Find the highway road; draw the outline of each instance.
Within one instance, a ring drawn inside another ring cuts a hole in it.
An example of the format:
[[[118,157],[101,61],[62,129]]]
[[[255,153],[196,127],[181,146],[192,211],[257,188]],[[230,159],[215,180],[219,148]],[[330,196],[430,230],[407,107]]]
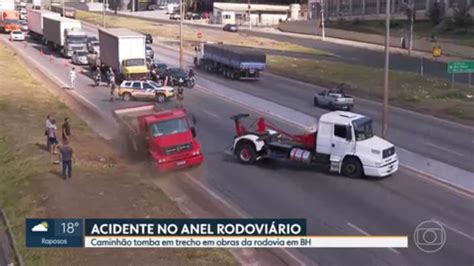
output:
[[[384,68],[384,52],[356,47],[348,45],[313,39],[295,36],[291,36],[275,33],[260,31],[250,31],[241,27],[240,32],[251,36],[262,37],[278,41],[292,43],[329,52],[335,55],[337,60],[357,65],[362,65],[379,68]],[[391,53],[390,58],[390,65],[391,69],[416,72],[419,72],[422,59],[396,53]],[[451,80],[451,75],[447,73],[447,63],[441,62],[430,57],[425,59],[423,64],[424,68],[424,74],[430,76]],[[198,31],[202,32],[204,36],[218,33],[223,34],[221,27],[204,27],[198,24],[194,25],[186,22],[186,26],[194,28]],[[146,17],[146,19],[168,24],[177,24],[177,21],[172,21],[166,18],[150,17],[157,12],[139,12],[141,16]],[[465,74],[461,75],[456,75],[456,82],[468,83],[468,75]]]
[[[360,179],[351,179],[319,172],[318,169],[295,167],[289,164],[270,163],[247,166],[237,163],[235,159],[223,153],[223,149],[231,144],[234,134],[233,123],[228,117],[236,113],[248,112],[255,116],[253,112],[236,103],[232,103],[197,89],[185,91],[185,106],[198,117],[197,133],[207,160],[198,170],[188,173],[217,194],[254,217],[290,217],[307,218],[309,233],[321,235],[409,235],[410,241],[408,249],[306,249],[297,251],[318,265],[473,265],[474,255],[472,248],[474,241],[474,202],[473,198],[442,186],[437,183],[417,176],[412,172],[402,169],[392,177],[377,181]],[[412,236],[417,225],[430,218],[444,223],[448,241],[441,250],[433,254],[425,253],[416,248],[412,240]],[[92,82],[87,75],[79,75],[76,92],[99,109],[103,116],[112,119],[111,114],[112,110],[122,106],[141,103],[108,102],[108,89],[104,87],[96,88],[91,87]],[[23,54],[36,63],[30,66],[41,66],[50,74],[67,84],[69,68],[65,68],[64,61],[55,57],[41,56],[32,43],[25,50],[22,43],[15,43],[18,54]],[[207,78],[200,75],[199,85],[225,86],[234,83],[226,80],[214,81],[214,77]],[[187,178],[183,172],[174,173],[177,178]],[[274,121],[279,124],[292,128],[283,121]],[[421,133],[412,142],[420,142]]]
[[[390,108],[389,121],[388,139],[399,147],[416,153],[469,171],[474,172],[474,159],[473,155],[474,145],[474,128],[428,116],[396,108]],[[201,71],[198,75],[198,83],[206,87],[223,86],[257,96],[265,99],[297,110],[318,117],[328,110],[313,107],[313,95],[322,89],[320,87],[270,74],[263,74],[260,81],[236,81],[225,79],[221,76],[209,74]],[[356,97],[354,112],[360,113],[373,118],[375,132],[381,132],[382,118],[382,106],[378,103]],[[178,64],[176,50],[160,47],[155,47],[155,57],[166,63],[176,65]],[[192,57],[186,54],[185,59],[188,67],[192,67]],[[92,34],[93,29],[86,27]]]

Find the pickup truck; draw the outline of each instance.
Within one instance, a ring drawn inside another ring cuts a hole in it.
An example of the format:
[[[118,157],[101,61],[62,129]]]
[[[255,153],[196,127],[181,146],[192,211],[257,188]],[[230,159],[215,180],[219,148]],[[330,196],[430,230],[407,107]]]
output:
[[[354,102],[352,97],[344,94],[343,89],[326,89],[321,92],[314,95],[313,101],[315,106],[328,108],[332,110],[340,109],[350,111],[354,105]]]
[[[141,106],[128,108],[118,109],[114,111],[114,115],[119,123],[122,131],[127,137],[135,153],[141,153],[146,152],[152,159],[158,170],[163,171],[168,171],[200,165],[205,160],[201,150],[201,146],[196,137],[196,132],[194,126],[196,119],[183,108],[177,108],[164,110],[152,104]]]

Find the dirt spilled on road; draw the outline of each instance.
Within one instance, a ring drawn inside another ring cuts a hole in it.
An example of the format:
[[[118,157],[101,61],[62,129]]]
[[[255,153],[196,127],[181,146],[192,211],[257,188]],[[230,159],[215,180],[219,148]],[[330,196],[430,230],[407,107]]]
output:
[[[83,249],[59,250],[29,249],[25,248],[25,218],[43,217],[106,218],[171,218],[184,216],[152,182],[160,177],[148,167],[143,167],[144,162],[131,162],[116,154],[113,148],[89,129],[87,125],[74,114],[26,71],[13,53],[1,45],[0,50],[0,115],[0,190],[0,204],[5,210],[10,219],[20,251],[27,265],[136,265],[234,264],[235,262],[230,253],[224,250],[176,249],[145,250],[131,249],[101,249],[97,250]],[[58,158],[45,150],[45,119],[48,114],[54,117],[60,126],[63,119],[69,117],[73,134],[71,142],[77,162],[73,167],[73,178],[65,180],[61,177],[60,166],[54,163]]]

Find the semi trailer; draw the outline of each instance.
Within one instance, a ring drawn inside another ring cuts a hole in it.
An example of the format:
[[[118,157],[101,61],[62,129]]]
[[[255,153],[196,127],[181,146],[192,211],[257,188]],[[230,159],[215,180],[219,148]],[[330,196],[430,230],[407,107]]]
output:
[[[260,72],[265,70],[266,64],[266,54],[245,47],[230,45],[210,43],[202,43],[195,47],[196,54],[194,60],[196,66],[204,69],[209,72],[214,72],[219,73],[228,78],[233,79],[240,79],[245,78],[258,79],[260,76]]]
[[[349,112],[335,111],[321,115],[318,124],[318,129],[310,130],[303,134],[291,134],[274,126],[263,118],[258,119],[258,128],[252,131],[245,126],[241,120],[250,115],[246,114],[239,114],[231,117],[234,121],[236,132],[232,147],[232,152],[242,164],[250,164],[262,159],[272,159],[297,162],[308,165],[314,164],[328,171],[354,178],[365,176],[380,177],[388,176],[398,171],[398,158],[393,144],[374,135],[372,129],[372,120],[365,116]]]
[[[54,17],[58,18],[61,16],[57,13],[55,13],[50,11],[44,10],[28,9],[27,11],[28,25],[29,33],[30,37],[36,40],[41,41],[43,37],[43,18],[46,17]]]
[[[75,51],[83,50],[87,50],[87,36],[82,29],[81,22],[77,20],[59,17],[43,16],[43,36],[47,45],[53,50],[60,51],[63,56],[69,59]]]

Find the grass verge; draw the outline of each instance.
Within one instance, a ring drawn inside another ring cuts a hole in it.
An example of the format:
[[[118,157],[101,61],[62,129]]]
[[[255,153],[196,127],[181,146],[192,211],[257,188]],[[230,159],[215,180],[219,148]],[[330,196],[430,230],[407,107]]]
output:
[[[223,265],[236,264],[233,258],[227,250],[207,249],[169,249],[151,250],[129,249],[125,250],[113,249],[88,250],[82,249],[59,250],[51,249],[25,249],[25,217],[92,217],[105,218],[120,217],[141,218],[145,217],[170,218],[184,216],[164,194],[161,190],[152,185],[153,175],[150,171],[144,171],[142,165],[134,165],[121,158],[62,103],[57,99],[39,82],[31,77],[23,64],[4,45],[0,45],[0,83],[3,87],[0,91],[0,156],[0,204],[5,210],[12,224],[13,231],[26,265],[129,265],[133,264],[142,265],[179,265],[200,264]],[[44,120],[48,113],[58,120],[69,116],[73,129],[72,143],[77,161],[73,168],[73,179],[63,180],[60,176],[60,168],[52,162],[57,159],[44,150]]]
[[[229,44],[244,46],[255,48],[274,49],[272,50],[297,52],[318,55],[330,56],[331,54],[322,50],[314,49],[291,43],[276,41],[269,39],[251,36],[241,33],[218,32],[211,29],[202,28],[203,38],[199,39],[197,36],[196,29],[188,26],[184,25],[183,39],[185,44],[188,48],[197,43],[205,41],[212,42],[223,42]],[[108,27],[115,27],[128,28],[138,32],[151,34],[151,35],[174,40],[179,39],[179,26],[175,24],[164,24],[150,21],[145,18],[133,18],[121,16],[106,15],[106,23]],[[97,25],[102,25],[102,15],[96,13],[81,11],[77,11],[77,19],[82,20]]]
[[[390,75],[390,103],[396,105],[442,117],[474,122],[474,99],[467,98],[474,93],[471,89],[457,83],[453,89],[450,83],[441,79],[420,77],[417,73],[391,70]],[[327,87],[334,87],[342,82],[349,85],[344,85],[348,92],[358,96],[381,99],[383,95],[383,84],[384,70],[377,68],[351,65],[346,63],[322,60],[311,60],[277,56],[268,56],[268,65],[270,72]]]
[[[459,45],[474,47],[474,27],[470,27],[463,30],[461,29],[457,29],[441,31],[432,25],[430,21],[424,20],[419,20],[414,23],[413,34],[414,32],[414,39],[421,39],[425,38],[427,39],[431,38],[431,33],[433,32],[438,40],[438,41],[447,42]],[[366,21],[358,20],[353,21],[345,20],[341,20],[339,21],[334,21],[327,24],[327,27],[337,29],[371,34],[384,35],[385,33],[385,20],[370,20]],[[391,20],[391,35],[400,37],[406,34],[407,22],[406,20]]]

